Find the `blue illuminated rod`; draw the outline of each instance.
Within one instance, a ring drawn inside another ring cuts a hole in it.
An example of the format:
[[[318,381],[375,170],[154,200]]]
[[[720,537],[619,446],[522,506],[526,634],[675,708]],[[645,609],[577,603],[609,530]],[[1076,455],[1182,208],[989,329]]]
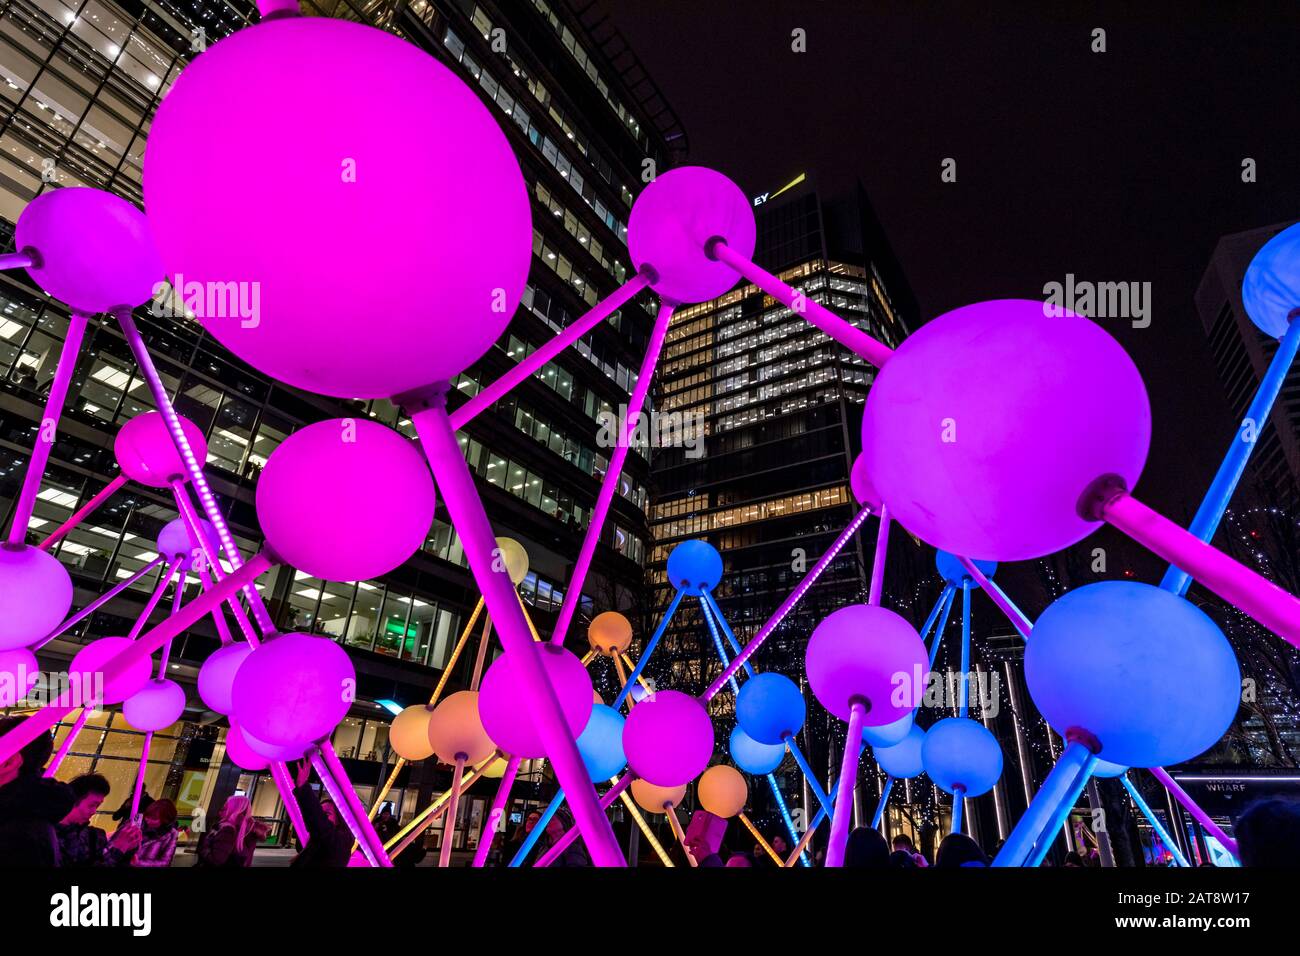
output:
[[[893,776],[888,776],[884,786],[870,825],[872,829],[878,829],[881,823],[895,780]]]
[[[557,790],[549,805],[545,808],[536,824],[526,837],[523,843],[508,865],[509,868],[519,868],[540,838],[549,823],[564,801],[565,795],[563,790]]]
[[[683,591],[677,590],[671,602],[658,626],[644,648],[626,682],[611,706],[617,711],[621,708],[627,696],[635,685],[651,655],[664,633],[683,596]]]
[[[994,867],[1038,866],[1041,862],[1087,784],[1098,759],[1089,747],[1078,741],[1070,741],[1039,790],[992,863]]]
[[[1118,779],[1140,811],[1151,825],[1156,834],[1162,843],[1169,848],[1176,862],[1179,867],[1190,867],[1189,863],[1169,834],[1156,817],[1149,806],[1128,778],[1126,773],[1120,775]]]

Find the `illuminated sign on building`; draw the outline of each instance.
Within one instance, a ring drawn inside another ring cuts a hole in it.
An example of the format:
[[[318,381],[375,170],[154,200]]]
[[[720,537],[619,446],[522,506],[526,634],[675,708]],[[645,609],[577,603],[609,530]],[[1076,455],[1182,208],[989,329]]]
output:
[[[796,178],[776,191],[763,194],[754,198],[752,203],[755,207],[759,206],[773,199],[792,188],[805,181],[806,177],[806,173],[800,173]]]

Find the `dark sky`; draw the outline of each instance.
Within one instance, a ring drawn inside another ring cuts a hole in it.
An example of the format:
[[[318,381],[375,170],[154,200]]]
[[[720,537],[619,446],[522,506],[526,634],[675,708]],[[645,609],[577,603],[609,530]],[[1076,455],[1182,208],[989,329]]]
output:
[[[1234,431],[1191,296],[1220,235],[1300,217],[1300,4],[1099,4],[885,3],[845,0],[604,0],[605,6],[680,116],[691,140],[691,162],[719,168],[752,196],[781,186],[802,170],[815,171],[824,192],[861,177],[916,293],[925,319],[974,300],[1010,296],[1041,298],[1044,284],[1072,273],[1079,279],[1152,283],[1152,324],[1142,331],[1119,319],[1105,322],[1141,367],[1152,396],[1155,437],[1148,466],[1137,493],[1186,521]],[[941,183],[940,164],[946,156],[957,160],[957,183]],[[1242,183],[1241,162],[1247,156],[1258,162],[1258,182]],[[806,30],[807,53],[791,52],[791,30]],[[1090,52],[1095,27],[1105,28],[1107,53]]]

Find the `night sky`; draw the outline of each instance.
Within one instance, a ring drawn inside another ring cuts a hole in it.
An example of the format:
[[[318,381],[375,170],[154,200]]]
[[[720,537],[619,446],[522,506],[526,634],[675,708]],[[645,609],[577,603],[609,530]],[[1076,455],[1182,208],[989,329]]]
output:
[[[1235,429],[1193,303],[1193,294],[1219,236],[1300,217],[1300,5],[1144,3],[1124,7],[1093,4],[868,3],[861,0],[653,0],[604,0],[605,6],[683,121],[690,140],[690,161],[723,170],[751,196],[778,188],[802,171],[814,172],[824,193],[861,178],[917,296],[924,320],[971,301],[1001,297],[1042,298],[1044,284],[1074,274],[1079,280],[1151,282],[1151,327],[1134,330],[1126,319],[1102,321],[1133,355],[1152,393],[1155,439],[1138,495],[1186,523]],[[941,161],[957,160],[957,183],[941,182]],[[791,30],[806,30],[807,53],[791,52]],[[1242,183],[1243,158],[1257,160],[1257,183]],[[1090,51],[1095,27],[1105,28],[1107,53]]]

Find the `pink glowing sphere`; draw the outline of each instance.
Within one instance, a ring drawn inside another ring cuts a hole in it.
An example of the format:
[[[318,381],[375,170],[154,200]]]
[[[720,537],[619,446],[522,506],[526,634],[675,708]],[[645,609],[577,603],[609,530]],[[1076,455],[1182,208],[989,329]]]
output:
[[[261,527],[271,549],[288,564],[325,580],[352,581],[377,577],[399,566],[424,544],[432,526],[435,503],[434,485],[425,459],[414,444],[390,428],[366,419],[340,419],[319,422],[296,431],[273,451],[258,480],[255,501]]]
[[[133,480],[152,488],[167,488],[175,479],[187,480],[189,473],[183,460],[176,449],[170,432],[162,415],[157,412],[147,412],[130,419],[119,431],[114,442],[114,454],[124,474]],[[198,426],[184,417],[180,417],[181,426],[198,463],[202,467],[206,461],[207,447],[203,433]]]
[[[303,634],[286,634],[267,641],[248,655],[236,673],[232,695],[233,711],[248,734],[275,747],[310,743],[328,736],[346,714],[355,695],[356,677],[351,660],[341,646],[330,639]]]
[[[201,666],[198,674],[197,687],[200,698],[209,709],[228,716],[233,710],[233,689],[236,673],[254,649],[244,641],[225,645],[212,653]]]
[[[201,544],[191,536],[184,518],[177,518],[165,525],[157,539],[157,552],[168,560],[181,559],[180,570],[189,571],[202,560]],[[214,527],[207,520],[199,519],[201,526],[209,541],[215,543],[219,540]]]
[[[176,723],[183,713],[186,705],[186,693],[178,683],[167,679],[156,679],[148,682],[139,690],[123,702],[123,714],[128,723],[139,731],[157,731]]]
[[[256,737],[241,727],[240,732],[244,741],[252,751],[269,761],[278,762],[285,762],[297,760],[303,757],[311,742],[302,742],[285,745],[276,745],[268,743]]]
[[[154,298],[156,287],[166,276],[145,215],[127,201],[111,193],[84,187],[48,189],[27,205],[19,216],[15,231],[15,249],[35,255],[37,263],[26,270],[44,291],[82,313],[93,314],[138,306]]]
[[[851,490],[859,505],[870,507],[872,511],[878,513],[881,507],[881,499],[867,471],[864,455],[859,455],[854,461],[851,469],[850,480]]]
[[[525,702],[528,696],[511,653],[506,653],[497,658],[488,668],[481,683],[479,705],[484,727],[495,744],[503,751],[527,759],[545,757],[546,753],[529,708]],[[549,682],[559,702],[572,737],[576,740],[590,720],[593,703],[593,687],[589,673],[578,657],[561,647],[542,642],[536,646]]]
[[[13,707],[29,693],[39,677],[39,664],[35,655],[25,648],[0,651],[0,708]]]
[[[297,17],[258,24],[222,40],[186,66],[157,112],[144,155],[145,204],[168,271],[201,289],[234,282],[251,308],[206,310],[197,318],[217,339],[257,369],[299,388],[346,398],[383,398],[452,378],[484,353],[503,333],[521,297],[531,262],[531,213],[523,176],[496,117],[454,73],[413,44],[383,31],[333,18]]]
[[[636,269],[653,269],[653,288],[662,297],[673,302],[700,303],[721,296],[737,283],[739,276],[730,266],[710,258],[705,249],[711,239],[722,238],[733,251],[752,259],[756,238],[754,211],[747,197],[730,179],[706,167],[690,166],[675,169],[657,176],[636,199],[628,223],[628,249]]]
[[[904,341],[877,377],[869,393],[863,422],[864,460],[884,503],[907,530],[945,551],[996,561],[1028,560],[1062,549],[1085,537],[1099,525],[1079,515],[1079,501],[1095,480],[1113,473],[1132,488],[1142,471],[1150,441],[1151,417],[1145,388],[1136,366],[1116,341],[1094,321],[1071,314],[1049,318],[1040,301],[994,300],[962,307],[932,320]]]
[[[267,769],[272,761],[250,747],[247,741],[246,736],[238,726],[236,721],[232,719],[225,737],[226,756],[238,767],[249,772],[255,772]]]
[[[443,763],[454,764],[459,759],[464,759],[467,764],[477,764],[486,759],[497,749],[485,728],[481,716],[481,693],[472,691],[461,691],[448,697],[436,706],[427,724],[428,741],[433,751]]]
[[[68,667],[69,676],[79,680],[81,699],[108,705],[121,703],[144,687],[152,677],[150,658],[146,656],[139,658],[114,677],[108,677],[104,672],[114,658],[128,649],[135,643],[125,637],[104,637],[87,644],[74,657]]]
[[[34,644],[47,636],[67,617],[73,598],[73,586],[68,572],[61,562],[48,553],[31,546],[12,547],[0,544],[0,650],[9,650]]]
[[[701,773],[708,765],[714,749],[714,732],[712,722],[704,706],[695,698],[683,692],[671,690],[660,690],[632,709],[624,724],[623,743],[629,766],[636,775],[654,785],[671,788],[683,785]]]
[[[827,711],[843,720],[849,720],[853,700],[861,699],[867,706],[864,727],[880,727],[906,718],[924,691],[928,665],[928,653],[915,629],[898,614],[880,606],[857,604],[835,611],[818,625],[809,641],[806,652],[806,667],[810,688]]]

